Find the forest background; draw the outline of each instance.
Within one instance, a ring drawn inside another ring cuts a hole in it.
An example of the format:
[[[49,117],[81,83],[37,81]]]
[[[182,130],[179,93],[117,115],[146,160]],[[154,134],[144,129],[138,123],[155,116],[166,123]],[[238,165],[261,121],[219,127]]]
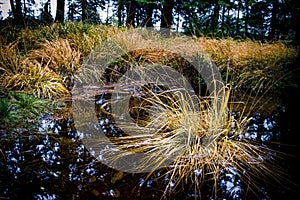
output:
[[[49,24],[54,22],[83,21],[95,24],[101,24],[122,26],[170,28],[174,31],[178,31],[198,36],[202,35],[218,37],[226,37],[249,38],[257,40],[281,40],[290,41],[297,44],[300,40],[299,28],[298,27],[299,23],[300,3],[296,0],[239,0],[235,1],[231,0],[204,0],[200,1],[196,0],[167,0],[163,1],[147,0],[135,0],[133,1],[121,0],[18,0],[2,0],[0,3],[1,9],[0,13],[2,25],[9,23],[26,25]]]

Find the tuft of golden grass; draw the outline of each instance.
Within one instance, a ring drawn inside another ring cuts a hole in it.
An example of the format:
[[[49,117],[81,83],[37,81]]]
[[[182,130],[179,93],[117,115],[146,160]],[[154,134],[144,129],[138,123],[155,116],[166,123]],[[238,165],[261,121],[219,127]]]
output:
[[[0,70],[2,73],[6,73],[13,74],[18,71],[18,69],[21,64],[23,58],[20,54],[17,47],[17,43],[11,43],[8,45],[1,45],[0,50]]]
[[[266,180],[275,180],[278,184],[283,180],[285,175],[283,170],[276,161],[282,154],[273,150],[267,146],[260,143],[248,140],[244,136],[247,130],[246,127],[250,117],[246,116],[242,116],[237,119],[231,116],[229,108],[230,90],[229,86],[223,86],[225,87],[215,93],[207,99],[197,98],[197,105],[193,104],[195,96],[188,96],[181,90],[174,91],[168,90],[158,94],[154,92],[150,89],[146,91],[149,95],[137,103],[131,105],[130,109],[134,109],[135,115],[135,123],[117,124],[127,130],[138,131],[141,133],[111,139],[117,147],[126,150],[118,154],[118,158],[112,155],[113,162],[121,158],[140,153],[147,155],[141,163],[144,163],[136,167],[137,172],[152,165],[152,169],[148,177],[160,170],[162,165],[169,163],[162,171],[168,178],[163,197],[166,197],[169,191],[180,191],[182,187],[187,187],[194,188],[195,194],[201,195],[201,187],[208,182],[213,184],[213,194],[216,199],[218,196],[218,189],[219,179],[224,172],[230,172],[233,168],[245,185],[249,185],[249,189],[253,191],[260,188],[254,179]],[[174,160],[170,164],[170,158]],[[113,153],[117,150],[111,150]]]
[[[273,85],[287,75],[286,66],[289,64],[294,62],[298,55],[298,52],[296,48],[290,47],[279,41],[270,43],[262,43],[258,41],[254,41],[246,40],[242,41],[231,39],[208,39],[203,37],[201,38],[197,38],[197,42],[204,47],[205,50],[212,56],[213,60],[220,69],[225,71],[234,76],[234,82],[237,87],[248,85],[254,90],[260,87],[268,88]]]
[[[48,98],[63,96],[69,93],[69,92],[64,85],[61,78],[46,65],[41,64],[40,62],[34,59],[30,59],[22,56],[18,49],[17,43],[13,43],[11,44],[2,46],[0,49],[0,72],[1,70],[0,78],[1,82],[0,84],[1,88],[7,91],[21,91],[33,94],[39,97]]]
[[[2,77],[2,82],[1,86],[5,89],[9,91],[22,91],[27,93],[36,95],[37,97],[44,98],[52,98],[64,96],[68,94],[69,92],[64,85],[61,79],[58,75],[48,68],[43,66],[37,61],[31,61],[28,59],[24,59],[22,63],[18,70],[13,73],[4,73]]]
[[[41,49],[33,50],[30,54],[31,59],[35,59],[44,65],[45,65],[58,74],[63,80],[66,85],[70,89],[73,83],[74,74],[76,73],[80,66],[81,57],[81,53],[77,50],[73,49],[70,45],[69,41],[65,39],[58,38],[57,40],[53,41],[46,41],[41,44]]]
[[[101,44],[102,41],[122,31],[122,29],[114,26],[96,25],[90,25],[86,28],[83,27],[88,25],[85,25],[80,23],[78,24],[73,24],[75,26],[73,30],[77,30],[66,35],[64,38],[66,38],[70,43],[72,47],[72,48],[77,49],[81,52],[82,56],[85,57],[89,55],[97,46]],[[79,29],[87,29],[84,31],[78,31],[78,28]]]

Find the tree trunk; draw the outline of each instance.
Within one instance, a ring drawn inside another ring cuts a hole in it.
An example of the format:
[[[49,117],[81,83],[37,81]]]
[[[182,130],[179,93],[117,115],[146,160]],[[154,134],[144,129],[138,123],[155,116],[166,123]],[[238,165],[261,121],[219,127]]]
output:
[[[21,24],[23,21],[22,6],[21,0],[10,0],[11,7],[14,19],[14,23],[17,24]]]
[[[146,27],[153,27],[153,21],[152,17],[154,8],[154,5],[152,4],[148,4],[146,7],[146,24],[145,22]]]
[[[221,23],[221,28],[224,35],[225,32],[225,17],[226,9],[225,2],[222,7],[222,16],[221,20],[222,18]]]
[[[74,3],[72,3],[69,5],[68,20],[69,20],[73,22],[75,18],[74,19],[75,11],[75,7]]]
[[[173,12],[174,4],[175,6],[174,0],[165,0],[165,2],[162,9],[161,14],[161,28],[167,29],[165,30],[167,31],[166,34],[169,35],[170,35],[171,28],[173,21]]]
[[[15,6],[16,9],[15,10],[17,19],[19,16],[20,20],[22,17],[23,19],[22,10],[21,0],[16,0],[16,8]]]
[[[136,6],[137,2],[134,0],[126,4],[127,12],[127,17],[126,24],[129,26],[135,27],[135,19],[137,4]]]
[[[109,23],[109,13],[110,5],[110,1],[108,1],[107,4],[106,17],[106,25],[110,24]]]
[[[124,25],[123,24],[123,18],[122,14],[124,7],[124,2],[122,0],[118,0],[117,14],[118,22],[118,26]]]
[[[275,37],[275,35],[277,27],[277,20],[278,4],[278,0],[272,0],[272,4],[273,8],[272,9],[272,13],[270,25],[270,34],[268,35],[269,39],[274,39]]]
[[[48,23],[52,22],[51,7],[50,2],[51,4],[50,0],[49,0],[44,4],[43,9],[41,15],[41,20],[44,22]]]
[[[293,8],[291,9],[292,19],[291,18],[292,22],[292,28],[295,32],[295,38],[296,46],[297,44],[300,48],[300,30],[299,26],[300,22],[300,11],[299,13],[300,8],[300,4],[299,0],[293,0],[292,3],[293,4]]]
[[[14,0],[10,0],[11,9],[14,17],[15,17],[15,13],[16,13],[15,9]]]
[[[246,0],[245,5],[245,13],[246,11],[244,22],[244,32],[245,30],[244,34],[244,37],[249,37],[248,28],[249,11],[249,7],[248,2],[249,4],[249,0]]]
[[[211,25],[212,31],[215,31],[218,27],[219,13],[220,9],[220,5],[218,0],[215,0],[215,4],[212,17],[212,23]]]
[[[55,21],[60,22],[64,22],[64,18],[65,4],[65,0],[57,0],[57,4],[56,15]]]
[[[88,18],[87,11],[87,0],[82,0],[82,6],[81,4],[82,8],[82,21],[84,21]]]
[[[239,35],[240,31],[239,26],[239,18],[241,6],[241,2],[239,0],[238,3],[238,7],[236,19],[236,35]]]
[[[26,0],[23,0],[23,16],[26,16],[27,14]]]

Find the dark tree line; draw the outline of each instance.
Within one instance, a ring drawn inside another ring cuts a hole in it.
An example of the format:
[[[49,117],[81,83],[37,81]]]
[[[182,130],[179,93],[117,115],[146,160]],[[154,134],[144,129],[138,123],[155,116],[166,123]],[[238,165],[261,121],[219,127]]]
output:
[[[148,27],[152,27],[156,24],[160,24],[160,27],[177,30],[181,29],[187,33],[199,35],[203,34],[205,35],[239,37],[243,38],[248,37],[258,39],[291,39],[300,42],[299,23],[300,4],[298,0],[164,0],[162,1],[150,0],[56,0],[57,6],[55,19],[51,16],[50,7],[51,1],[49,0],[43,5],[42,13],[40,19],[48,22],[81,21],[97,24],[101,23],[106,24],[116,24],[119,26]],[[32,15],[31,6],[35,3],[34,0],[10,0],[11,6],[11,15],[16,23],[21,23],[27,16],[36,17]],[[105,14],[100,17],[100,12]]]

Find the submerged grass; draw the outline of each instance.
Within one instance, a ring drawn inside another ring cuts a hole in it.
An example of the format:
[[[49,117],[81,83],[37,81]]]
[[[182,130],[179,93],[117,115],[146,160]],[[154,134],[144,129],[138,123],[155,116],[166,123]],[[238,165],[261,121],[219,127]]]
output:
[[[4,130],[14,132],[18,132],[18,130],[35,130],[37,126],[36,124],[42,115],[49,114],[54,111],[54,102],[51,102],[48,100],[38,98],[34,95],[27,94],[22,92],[10,92],[3,95],[0,100],[0,112],[1,110],[0,119],[0,130]]]

